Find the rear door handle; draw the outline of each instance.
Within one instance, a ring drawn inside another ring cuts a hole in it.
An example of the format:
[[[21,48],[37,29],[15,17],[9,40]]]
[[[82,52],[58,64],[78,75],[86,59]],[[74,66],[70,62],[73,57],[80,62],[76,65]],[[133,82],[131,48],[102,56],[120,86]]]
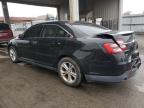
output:
[[[32,44],[37,44],[39,42],[35,41],[31,41]]]
[[[57,45],[61,45],[61,42],[57,42]]]

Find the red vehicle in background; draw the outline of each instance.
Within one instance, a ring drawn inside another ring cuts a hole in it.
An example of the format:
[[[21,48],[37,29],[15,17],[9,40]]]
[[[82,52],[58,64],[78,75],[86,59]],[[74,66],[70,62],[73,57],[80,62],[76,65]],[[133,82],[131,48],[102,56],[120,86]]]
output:
[[[10,42],[8,41],[11,40],[13,38],[13,34],[11,29],[10,29],[9,25],[4,23],[0,23],[0,44],[6,43]]]

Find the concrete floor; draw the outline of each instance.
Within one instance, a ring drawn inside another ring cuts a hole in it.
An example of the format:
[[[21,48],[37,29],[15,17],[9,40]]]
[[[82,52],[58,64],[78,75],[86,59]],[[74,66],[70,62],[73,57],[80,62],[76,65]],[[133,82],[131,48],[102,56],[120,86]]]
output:
[[[143,71],[144,64],[143,63],[141,67],[137,73],[137,75],[131,79],[127,81],[123,82],[119,84],[100,84],[96,83],[90,84],[84,83],[81,87],[77,88],[72,88],[64,85],[60,80],[55,72],[35,66],[30,65],[22,63],[17,64],[13,64],[5,53],[3,46],[0,46],[0,101],[0,108],[144,108],[144,69]],[[142,62],[144,62],[144,52],[143,54],[144,48],[142,42],[144,42],[144,37],[139,37],[141,38],[138,38],[140,45],[140,47]]]

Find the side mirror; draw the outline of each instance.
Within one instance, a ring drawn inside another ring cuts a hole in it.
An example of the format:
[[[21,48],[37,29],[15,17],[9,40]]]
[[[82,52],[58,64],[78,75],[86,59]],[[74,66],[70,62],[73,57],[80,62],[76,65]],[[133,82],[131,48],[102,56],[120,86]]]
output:
[[[19,34],[18,37],[20,38],[24,38],[24,34]]]

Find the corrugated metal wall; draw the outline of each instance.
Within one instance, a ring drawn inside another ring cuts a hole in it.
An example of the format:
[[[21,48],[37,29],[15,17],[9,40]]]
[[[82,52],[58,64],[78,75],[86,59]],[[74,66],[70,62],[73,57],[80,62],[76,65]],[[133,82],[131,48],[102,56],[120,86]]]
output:
[[[95,9],[94,16],[97,17],[101,17],[105,20],[110,19],[114,20],[112,19],[118,19],[118,17],[119,13],[118,15],[119,9],[118,11],[119,7],[118,9],[119,5],[119,0],[95,0],[94,11]]]
[[[96,18],[102,18],[102,25],[111,29],[116,30],[118,29],[119,17],[119,1],[121,0],[79,0],[79,6],[80,14],[80,18],[83,18],[87,20],[90,18],[94,23],[96,20]],[[62,17],[66,16],[64,14],[64,12],[69,10],[68,7],[69,7],[67,3],[67,7],[65,3],[64,5],[60,7],[65,9],[61,10],[63,9],[60,10],[61,18],[61,19],[65,19]],[[65,7],[67,8],[64,8]],[[68,14],[69,16],[69,13]]]
[[[138,33],[144,33],[144,15],[139,15],[135,16],[124,16],[122,19],[122,25],[121,28],[122,26],[121,30],[127,30],[134,31]]]
[[[102,18],[102,25],[111,29],[116,30],[118,29],[119,17],[119,1],[121,0],[80,0],[80,3],[84,5],[80,5],[80,11],[82,11],[82,10],[90,13],[91,11],[93,14],[92,18],[94,22],[96,18]]]
[[[111,29],[115,29],[114,30],[118,29],[119,12],[119,0],[95,0],[94,12],[94,16],[97,18],[103,18],[102,25],[103,25]]]

